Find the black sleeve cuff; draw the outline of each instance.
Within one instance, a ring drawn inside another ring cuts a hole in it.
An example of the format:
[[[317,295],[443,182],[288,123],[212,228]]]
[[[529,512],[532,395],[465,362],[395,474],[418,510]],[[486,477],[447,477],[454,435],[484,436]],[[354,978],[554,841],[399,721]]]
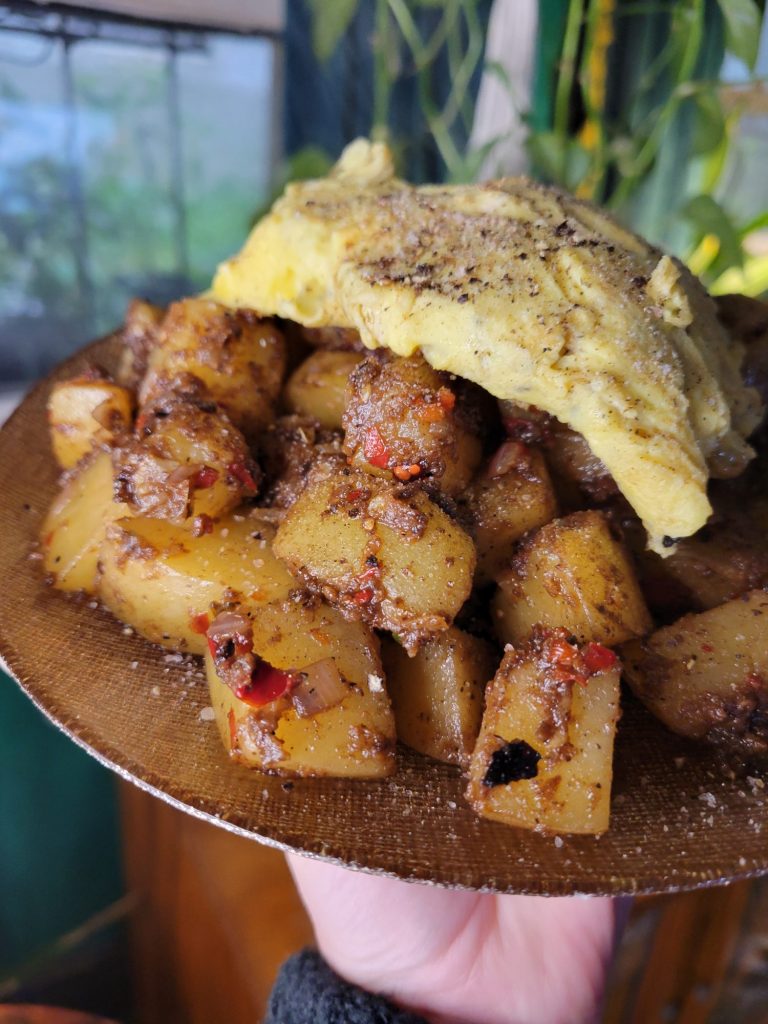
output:
[[[424,1018],[398,1009],[386,999],[375,996],[356,986],[349,984],[336,975],[315,950],[306,949],[289,958],[282,966],[271,994],[264,1024],[427,1024]]]

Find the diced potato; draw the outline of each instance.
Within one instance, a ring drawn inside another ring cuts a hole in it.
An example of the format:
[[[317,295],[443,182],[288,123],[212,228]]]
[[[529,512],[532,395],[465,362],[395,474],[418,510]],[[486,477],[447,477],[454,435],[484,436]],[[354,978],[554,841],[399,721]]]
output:
[[[405,650],[393,640],[384,641],[382,650],[388,689],[394,710],[398,739],[415,750],[438,760],[467,766],[480,728],[485,686],[493,675],[496,664],[490,645],[453,626],[445,632],[425,642],[414,657],[409,657]]]
[[[658,630],[647,638],[625,644],[622,649],[626,677],[633,691],[664,724],[676,733],[725,747],[748,757],[768,757],[768,592],[760,588],[706,612],[686,615],[673,624]]]
[[[286,697],[256,708],[236,696],[231,688],[218,677],[211,653],[206,652],[206,667],[212,704],[224,747],[236,761],[273,773],[291,776],[335,776],[377,778],[389,775],[394,771],[395,724],[384,684],[376,637],[363,623],[345,621],[339,613],[321,602],[311,606],[291,601],[248,609],[253,621],[253,650],[277,669],[299,671],[326,659],[332,659],[342,678],[347,694],[339,703],[310,715],[301,716]]]
[[[286,384],[285,393],[287,406],[290,411],[315,420],[325,429],[341,429],[343,414],[346,406],[348,378],[362,358],[358,353],[344,351],[318,350],[308,357],[293,373]]]
[[[579,502],[579,495],[583,494],[593,501],[601,502],[614,496],[619,493],[615,482],[603,462],[594,455],[583,435],[552,418],[549,423],[549,435],[546,449],[548,462],[563,500]]]
[[[59,465],[66,470],[73,467],[95,447],[113,445],[130,431],[133,412],[133,397],[129,390],[107,380],[82,377],[54,384],[48,400],[48,414],[53,451]]]
[[[481,458],[481,446],[477,428],[473,421],[476,410],[470,401],[466,388],[460,390],[454,378],[433,369],[419,354],[409,358],[387,358],[380,352],[365,359],[350,376],[346,410],[343,419],[345,434],[344,449],[354,466],[374,475],[393,476],[402,481],[413,479],[432,481],[446,494],[459,494],[468,484]]]
[[[486,694],[486,708],[477,745],[472,756],[467,799],[479,815],[523,828],[549,832],[598,834],[608,830],[614,737],[619,714],[620,672],[618,662],[603,648],[590,644],[579,653],[567,640],[567,630],[535,630],[532,640],[517,650],[509,649]],[[579,659],[586,659],[587,681],[563,668],[563,654],[568,665],[579,667]],[[595,670],[588,653],[595,648],[604,667]]]
[[[478,559],[477,574],[478,582],[484,583],[496,578],[509,564],[516,543],[525,533],[550,521],[558,514],[557,502],[544,458],[540,452],[516,441],[508,441],[502,445],[483,472],[474,480],[463,499],[469,512]]]
[[[304,488],[308,476],[315,464],[328,458],[337,462],[342,457],[341,446],[341,432],[319,429],[315,421],[296,415],[279,417],[263,434],[260,446],[260,455],[266,478],[264,501],[267,505],[280,508],[289,508]]]
[[[652,623],[628,555],[612,535],[603,515],[596,511],[576,513],[542,527],[522,543],[508,571],[499,581],[499,590],[493,602],[494,623],[501,642],[518,644],[526,638],[535,624],[564,627],[582,641],[593,641],[611,646],[651,631]]]
[[[132,389],[136,389],[144,376],[150,352],[157,342],[158,330],[164,315],[164,309],[142,299],[134,298],[128,305],[122,333],[123,348],[121,355],[117,378],[120,383]]]
[[[190,528],[157,519],[133,518],[118,520],[108,530],[99,555],[100,567],[99,593],[104,603],[118,619],[129,624],[149,640],[170,648],[201,654],[206,650],[205,632],[210,622],[209,610],[212,604],[224,600],[246,600],[255,605],[285,598],[299,585],[273,553],[271,547],[275,527],[258,519],[245,516],[229,517],[211,525],[211,532],[195,537]]]
[[[215,518],[226,514],[257,491],[260,474],[242,434],[224,415],[190,401],[173,398],[142,411],[137,422],[137,437],[115,453],[116,494],[138,514],[179,523],[190,517],[205,516]]]
[[[414,651],[420,641],[447,628],[470,593],[475,563],[474,546],[468,535],[420,490],[401,498],[389,482],[349,469],[341,462],[318,466],[279,527],[274,548],[290,569],[348,614],[398,634],[406,647]]]
[[[281,333],[271,321],[262,319],[253,311],[228,309],[209,299],[187,298],[170,306],[158,333],[157,342],[149,354],[148,367],[139,395],[141,404],[151,402],[172,391],[210,398],[223,408],[233,423],[250,438],[257,436],[272,420],[286,367],[285,341]]]
[[[62,590],[93,593],[95,589],[99,549],[109,524],[116,519],[129,515],[130,511],[127,506],[114,500],[113,474],[110,454],[106,451],[96,451],[78,466],[53,503],[41,528],[41,537],[45,571],[52,575],[55,587]]]

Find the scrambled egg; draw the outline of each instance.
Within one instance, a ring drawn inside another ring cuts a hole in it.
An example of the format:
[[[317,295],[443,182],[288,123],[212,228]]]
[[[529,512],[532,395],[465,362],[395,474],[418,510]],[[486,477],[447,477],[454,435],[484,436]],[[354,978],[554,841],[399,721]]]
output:
[[[433,366],[472,380],[499,398],[536,405],[582,433],[645,524],[652,547],[665,554],[676,539],[696,532],[711,514],[706,488],[709,473],[728,475],[728,464],[743,464],[753,453],[744,440],[758,423],[761,412],[756,394],[743,386],[738,372],[742,353],[725,332],[703,287],[686,269],[587,204],[524,179],[507,179],[474,186],[413,186],[396,179],[387,147],[359,140],[348,147],[329,178],[293,184],[253,231],[241,253],[218,268],[212,295],[223,302],[289,318],[308,326],[334,325],[358,328],[367,347],[385,346],[404,357],[419,349]]]

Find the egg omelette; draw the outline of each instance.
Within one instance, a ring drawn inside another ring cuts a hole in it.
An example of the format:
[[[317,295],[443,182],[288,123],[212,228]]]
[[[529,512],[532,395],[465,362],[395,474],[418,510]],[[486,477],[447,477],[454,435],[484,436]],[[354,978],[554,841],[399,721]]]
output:
[[[291,184],[252,232],[241,252],[218,268],[211,294],[219,301],[289,318],[307,326],[354,327],[368,348],[386,347],[401,357],[420,350],[431,365],[475,382],[494,396],[541,408],[582,434],[647,527],[650,546],[664,555],[677,539],[695,533],[708,519],[707,477],[731,473],[754,454],[745,440],[761,419],[757,393],[743,385],[739,371],[743,350],[727,335],[703,286],[684,266],[626,230],[593,206],[520,177],[475,185],[411,185],[395,177],[390,151],[382,143],[352,142],[327,178]]]

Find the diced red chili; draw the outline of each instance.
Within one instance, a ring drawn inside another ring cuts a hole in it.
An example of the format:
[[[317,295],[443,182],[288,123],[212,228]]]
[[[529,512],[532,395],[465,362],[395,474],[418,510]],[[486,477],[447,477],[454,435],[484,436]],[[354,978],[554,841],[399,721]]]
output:
[[[421,466],[415,463],[410,465],[403,465],[394,467],[393,474],[397,479],[403,482],[407,482],[421,474]]]
[[[220,475],[218,470],[212,467],[206,465],[196,472],[190,482],[192,487],[197,490],[201,490],[209,488],[218,480]]]
[[[445,411],[449,412],[454,409],[456,402],[456,396],[451,390],[445,387],[441,387],[438,391],[438,401],[440,405]]]
[[[259,707],[278,699],[286,693],[293,684],[295,678],[293,674],[277,668],[260,659],[253,671],[250,682],[244,686],[238,687],[235,693],[237,697],[252,706]]]
[[[193,633],[200,635],[206,633],[210,624],[209,616],[205,613],[200,613],[190,617],[190,628]]]
[[[618,659],[616,654],[608,648],[598,643],[591,642],[586,645],[582,652],[582,657],[586,667],[590,674],[595,674],[606,671],[612,668],[616,665]]]
[[[245,487],[255,492],[259,489],[250,469],[242,462],[236,462],[228,465],[227,470],[229,474],[237,480]]]
[[[347,495],[347,501],[352,502],[358,501],[363,495],[363,490],[358,488],[350,490]]]
[[[374,595],[373,589],[369,587],[364,587],[353,593],[352,600],[359,605],[366,605],[373,599]]]
[[[715,649],[711,644],[705,643],[701,643],[701,650],[706,653],[713,653]]]
[[[390,453],[386,447],[385,443],[377,428],[373,427],[367,431],[364,444],[364,454],[367,461],[372,465],[378,468],[386,468],[390,457]]]

